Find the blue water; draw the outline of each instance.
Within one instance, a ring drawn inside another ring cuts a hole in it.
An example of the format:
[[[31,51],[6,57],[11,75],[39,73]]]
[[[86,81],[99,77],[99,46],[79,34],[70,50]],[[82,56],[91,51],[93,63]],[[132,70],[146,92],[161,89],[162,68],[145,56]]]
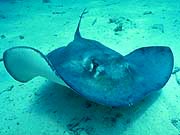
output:
[[[0,58],[3,58],[3,52],[11,47],[20,46],[26,46],[35,48],[46,54],[55,49],[66,45],[73,40],[80,14],[85,7],[89,11],[83,18],[80,30],[83,37],[99,41],[108,47],[124,55],[125,55],[137,48],[149,46],[167,46],[171,48],[174,56],[174,72],[167,83],[161,90],[152,93],[136,105],[124,108],[120,107],[116,108],[104,106],[90,101],[77,94],[67,87],[60,85],[41,77],[37,77],[26,83],[21,83],[13,79],[6,70],[2,61],[0,63],[0,135],[155,135],[159,134],[168,135],[180,135],[180,129],[180,58],[180,1],[178,0],[125,0],[59,0],[0,0]],[[22,64],[16,61],[12,63],[15,69]]]

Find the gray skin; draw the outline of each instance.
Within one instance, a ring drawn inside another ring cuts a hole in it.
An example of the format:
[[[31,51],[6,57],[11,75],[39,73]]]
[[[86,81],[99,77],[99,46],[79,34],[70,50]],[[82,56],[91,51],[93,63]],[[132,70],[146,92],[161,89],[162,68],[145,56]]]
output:
[[[173,66],[173,56],[172,52],[170,48],[165,46],[156,46],[146,47],[140,48],[136,50],[125,56],[124,56],[113,50],[94,40],[86,39],[82,37],[79,31],[80,24],[82,16],[86,13],[84,10],[80,17],[79,23],[74,36],[74,40],[67,45],[66,47],[62,47],[50,52],[47,56],[48,61],[52,66],[58,76],[70,87],[76,92],[90,100],[104,105],[113,106],[130,106],[136,103],[141,100],[147,95],[153,91],[161,89],[166,83],[169,79],[172,72]]]

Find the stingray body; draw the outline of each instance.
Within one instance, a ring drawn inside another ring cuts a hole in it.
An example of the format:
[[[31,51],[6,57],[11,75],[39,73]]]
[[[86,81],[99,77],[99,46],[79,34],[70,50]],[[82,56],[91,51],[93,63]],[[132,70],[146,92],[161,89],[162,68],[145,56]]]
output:
[[[45,55],[36,49],[28,47],[14,47],[5,51],[3,57],[4,64],[7,70],[14,79],[21,82],[26,82],[37,76],[42,76],[60,84],[68,86],[73,90],[91,101],[110,106],[127,106],[132,105],[143,99],[147,95],[153,91],[161,89],[166,83],[170,77],[173,66],[173,55],[170,48],[165,46],[153,46],[140,48],[124,56],[113,50],[94,40],[86,39],[81,36],[79,30],[81,19],[85,11],[81,15],[74,37],[74,40],[64,47],[61,47]]]

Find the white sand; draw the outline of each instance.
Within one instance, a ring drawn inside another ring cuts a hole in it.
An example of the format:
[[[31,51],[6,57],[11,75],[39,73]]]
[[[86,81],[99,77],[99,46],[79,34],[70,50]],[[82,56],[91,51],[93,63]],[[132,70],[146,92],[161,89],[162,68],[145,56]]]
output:
[[[180,0],[133,0],[107,0],[98,1],[92,0],[50,0],[52,3],[42,3],[42,1],[32,0],[0,0],[0,36],[2,36],[0,40],[0,56],[2,56],[4,50],[13,46],[24,45],[34,47],[46,53],[56,48],[66,45],[72,40],[80,14],[85,7],[89,10],[88,14],[82,19],[81,32],[84,37],[97,40],[109,47],[125,55],[134,49],[140,47],[152,45],[166,45],[172,48],[175,59],[175,66],[180,66]],[[180,135],[180,85],[177,84],[175,75],[172,75],[169,81],[162,90],[149,96],[140,104],[128,109],[116,108],[108,108],[88,101],[77,95],[69,89],[47,81],[42,78],[36,78],[28,83],[22,84],[13,80],[6,71],[2,63],[0,66],[0,130],[0,135]],[[117,25],[108,23],[110,18],[120,19],[122,16],[131,21],[126,23],[126,29],[115,34],[114,29]],[[153,24],[160,24],[158,29],[152,29]],[[24,39],[20,39],[19,35],[24,36]],[[148,13],[150,11],[153,13]]]

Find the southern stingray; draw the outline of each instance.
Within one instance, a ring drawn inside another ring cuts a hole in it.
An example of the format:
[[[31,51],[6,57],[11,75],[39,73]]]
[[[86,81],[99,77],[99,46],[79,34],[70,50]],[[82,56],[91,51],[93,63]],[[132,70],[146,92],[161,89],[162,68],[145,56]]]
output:
[[[168,81],[172,72],[173,64],[173,55],[171,49],[165,46],[156,46],[144,47],[137,49],[130,53],[124,56],[117,52],[105,46],[97,41],[83,38],[80,33],[79,29],[82,17],[87,12],[84,10],[80,17],[73,41],[66,46],[54,50],[46,55],[34,48],[21,46],[10,48],[3,53],[3,61],[7,71],[16,80],[22,82],[26,82],[37,76],[42,76],[62,85],[66,85],[79,94],[92,101],[109,106],[129,106],[134,104],[141,100],[152,92],[161,89]]]

